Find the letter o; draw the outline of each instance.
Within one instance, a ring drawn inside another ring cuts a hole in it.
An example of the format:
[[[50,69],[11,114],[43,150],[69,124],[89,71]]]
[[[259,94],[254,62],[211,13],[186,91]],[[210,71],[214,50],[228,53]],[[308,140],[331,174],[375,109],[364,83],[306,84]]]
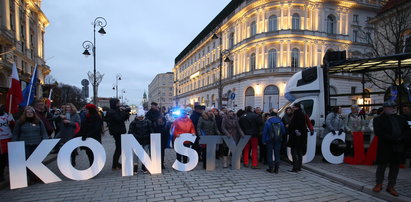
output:
[[[59,169],[63,175],[70,179],[75,180],[87,180],[96,176],[103,168],[105,164],[106,158],[106,154],[103,146],[96,140],[92,138],[88,138],[83,142],[79,136],[69,141],[61,147],[57,157],[57,164]],[[92,152],[94,156],[94,160],[91,166],[87,169],[83,170],[79,170],[73,167],[71,163],[71,154],[75,148],[83,146],[89,148]]]

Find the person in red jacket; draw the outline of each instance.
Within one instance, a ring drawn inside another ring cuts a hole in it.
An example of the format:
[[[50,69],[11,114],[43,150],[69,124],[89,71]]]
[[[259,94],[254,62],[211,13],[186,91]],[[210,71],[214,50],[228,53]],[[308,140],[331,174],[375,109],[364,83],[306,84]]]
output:
[[[193,135],[194,136],[196,135],[195,128],[193,123],[189,117],[189,113],[192,109],[188,107],[184,110],[184,112],[180,117],[175,120],[171,128],[174,138],[173,143],[176,138],[177,138],[182,134],[188,133]],[[187,163],[188,162],[188,158],[177,153],[177,160],[178,160],[183,163]],[[184,146],[189,147],[193,145],[191,142],[187,141],[185,143],[184,141]]]

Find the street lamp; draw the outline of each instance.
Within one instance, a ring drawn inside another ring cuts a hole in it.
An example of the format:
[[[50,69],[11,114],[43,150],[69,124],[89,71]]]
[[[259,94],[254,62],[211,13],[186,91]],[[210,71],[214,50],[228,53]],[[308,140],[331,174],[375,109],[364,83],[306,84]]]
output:
[[[116,83],[113,87],[113,90],[116,90],[116,97],[118,100],[118,81],[122,79],[122,76],[119,72],[116,76]]]
[[[93,103],[97,105],[97,94],[98,86],[102,79],[104,75],[96,72],[96,26],[100,27],[100,28],[97,33],[103,34],[101,35],[106,34],[104,28],[107,24],[106,20],[102,17],[98,17],[94,20],[93,25],[93,42],[89,41],[84,41],[82,45],[85,50],[84,49],[83,55],[87,56],[91,55],[89,51],[89,49],[91,49],[93,54],[93,60],[94,64],[93,73],[89,72],[88,73],[89,79],[92,80],[93,90]]]
[[[218,95],[219,99],[218,100],[218,106],[221,110],[222,106],[223,89],[222,80],[222,71],[223,61],[223,57],[225,57],[224,62],[228,62],[226,63],[233,62],[229,59],[228,55],[230,51],[228,49],[222,50],[222,37],[217,36],[217,34],[213,34],[212,38],[213,40],[217,39],[221,39],[219,41],[220,48],[219,67],[219,78]]]
[[[122,100],[121,102],[123,105],[124,101],[124,93],[126,93],[125,89],[123,88],[121,91],[121,98]]]

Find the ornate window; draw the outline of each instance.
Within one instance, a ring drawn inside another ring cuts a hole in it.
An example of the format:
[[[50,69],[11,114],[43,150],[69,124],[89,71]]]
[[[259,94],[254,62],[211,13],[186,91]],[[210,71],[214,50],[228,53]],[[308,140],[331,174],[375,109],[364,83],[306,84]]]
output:
[[[277,51],[275,49],[271,49],[270,51],[269,49],[268,56],[268,68],[275,68],[277,63]]]
[[[292,29],[297,30],[301,29],[300,28],[300,18],[299,14],[295,13],[294,15],[293,13],[292,20]]]
[[[277,21],[277,16],[273,15],[271,17],[270,15],[268,22],[269,24],[268,31],[276,31],[278,30]]]
[[[256,57],[255,53],[252,53],[250,56],[249,62],[250,64],[249,63],[250,68],[250,72],[251,71],[255,70],[256,66]]]
[[[250,37],[256,35],[256,23],[254,20],[252,23],[251,21],[250,28]]]
[[[295,68],[298,67],[299,67],[299,50],[296,48],[295,47],[292,51],[291,58],[291,67]]]
[[[327,33],[330,34],[336,34],[336,19],[334,15],[328,15],[327,20]]]

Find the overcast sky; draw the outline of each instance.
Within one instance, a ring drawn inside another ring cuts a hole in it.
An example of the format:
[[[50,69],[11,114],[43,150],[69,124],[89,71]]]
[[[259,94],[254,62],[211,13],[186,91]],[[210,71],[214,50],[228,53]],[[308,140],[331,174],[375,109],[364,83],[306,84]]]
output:
[[[130,104],[139,104],[144,91],[147,91],[148,85],[156,74],[171,71],[174,65],[174,59],[231,0],[160,0],[154,1],[132,0],[43,0],[42,9],[51,24],[46,28],[45,41],[45,60],[52,70],[51,74],[57,81],[81,87],[80,81],[87,77],[87,72],[93,70],[93,56],[86,57],[82,55],[83,50],[82,43],[86,40],[93,41],[93,28],[92,23],[96,17],[102,16],[107,20],[106,35],[96,34],[97,60],[97,70],[105,75],[99,87],[99,97],[115,97],[115,91],[111,89],[115,83],[115,77],[117,73],[122,73],[122,79],[119,83],[119,90],[124,88],[126,92],[124,97],[128,99]],[[90,97],[92,94],[92,88],[90,84]]]

